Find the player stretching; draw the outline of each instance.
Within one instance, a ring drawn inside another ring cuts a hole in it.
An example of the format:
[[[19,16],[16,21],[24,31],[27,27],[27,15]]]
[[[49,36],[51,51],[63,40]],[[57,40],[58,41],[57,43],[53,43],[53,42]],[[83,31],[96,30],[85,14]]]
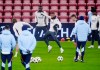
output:
[[[50,27],[49,31],[47,31],[44,37],[46,43],[48,47],[48,52],[50,52],[52,48],[52,46],[50,46],[48,38],[49,38],[50,35],[54,40],[55,40],[58,45],[60,49],[60,52],[63,53],[64,51],[60,44],[59,40],[57,38],[57,31],[60,30],[61,30],[61,23],[57,17],[56,16],[54,12],[52,12],[51,11],[50,16],[48,16],[44,14],[42,15],[44,15],[50,19]]]
[[[17,22],[17,21],[18,20],[14,19],[11,21],[15,24],[13,26],[13,30],[14,32],[16,37],[18,38],[18,37],[22,32],[22,27],[23,25],[27,25],[30,26],[31,30],[33,28],[30,24],[22,21]],[[17,57],[18,51],[18,43],[16,46],[16,51],[14,57]]]
[[[7,24],[2,32],[2,34],[0,36],[0,40],[1,54],[1,59],[2,61],[1,70],[5,70],[6,63],[6,59],[8,62],[8,70],[12,70],[12,59],[13,53],[12,52],[15,47],[16,43],[14,36],[12,35],[10,31],[10,28]]]
[[[81,50],[81,62],[84,62],[84,58],[85,48],[86,43],[88,34],[91,33],[91,30],[88,24],[84,21],[84,17],[82,16],[80,16],[80,18],[77,22],[78,25],[76,26],[75,27],[73,31],[74,36],[76,33],[77,38],[77,42],[76,53],[76,58],[74,59],[76,63],[78,60],[78,56],[80,48]]]
[[[38,9],[39,10],[35,12],[35,20],[36,24],[35,35],[36,39],[38,35],[39,36],[41,31],[44,30],[45,33],[47,31],[48,19],[47,17],[40,14],[42,13],[46,15],[47,15],[46,11],[43,11],[43,10],[42,6],[39,6]],[[39,38],[39,37],[38,36],[38,38]]]
[[[23,30],[21,34],[18,38],[18,43],[21,55],[22,58],[21,61],[23,65],[26,69],[24,70],[30,70],[30,60],[32,53],[35,48],[36,44],[36,40],[33,34],[29,31],[26,29],[31,28],[29,26],[25,25],[22,27],[22,31]]]

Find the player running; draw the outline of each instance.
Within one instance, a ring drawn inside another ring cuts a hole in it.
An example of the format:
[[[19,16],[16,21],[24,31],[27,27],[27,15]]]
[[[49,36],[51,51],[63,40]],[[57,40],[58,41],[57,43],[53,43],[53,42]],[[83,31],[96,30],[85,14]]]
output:
[[[84,17],[82,16],[80,16],[79,20],[77,22],[78,25],[74,28],[73,33],[74,36],[75,34],[77,38],[77,42],[76,53],[76,58],[74,60],[76,63],[78,60],[78,56],[80,48],[81,50],[81,62],[84,62],[84,59],[85,47],[88,35],[89,35],[90,32],[91,34],[91,30],[88,24],[84,21]]]
[[[8,61],[8,70],[12,70],[12,60],[13,52],[12,51],[14,50],[16,43],[14,36],[12,35],[10,31],[10,28],[7,24],[2,32],[2,34],[0,36],[0,41],[1,55],[2,65],[1,66],[1,70],[5,70],[6,60]]]
[[[39,6],[38,9],[39,10],[35,12],[35,21],[36,25],[35,34],[36,39],[38,35],[39,36],[41,31],[43,30],[45,33],[47,31],[48,19],[46,16],[41,15],[42,12],[43,14],[47,15],[47,12],[45,11],[43,11],[43,7],[41,6]]]
[[[14,19],[11,21],[15,24],[13,26],[13,30],[14,32],[16,37],[18,38],[18,36],[22,33],[22,29],[23,25],[27,25],[31,28],[29,29],[33,29],[33,27],[28,23],[22,21],[18,21],[18,23],[16,19]],[[16,46],[16,51],[14,57],[17,57],[18,51],[18,43]]]
[[[22,57],[21,61],[23,65],[26,69],[26,70],[30,70],[30,60],[32,53],[36,46],[36,40],[33,34],[29,31],[26,29],[31,28],[29,26],[25,25],[22,27],[22,32],[20,36],[18,38],[18,43],[21,55],[21,59]]]
[[[50,20],[50,27],[49,31],[47,31],[44,37],[45,41],[46,45],[47,43],[48,48],[48,52],[50,52],[52,48],[52,46],[50,46],[48,38],[49,38],[50,35],[55,41],[58,45],[60,49],[60,52],[63,53],[64,51],[64,50],[61,46],[59,40],[57,38],[57,33],[59,29],[60,31],[62,26],[61,23],[57,17],[56,16],[54,12],[52,12],[51,11],[50,16],[46,15],[42,13],[42,15],[43,15],[49,18]]]

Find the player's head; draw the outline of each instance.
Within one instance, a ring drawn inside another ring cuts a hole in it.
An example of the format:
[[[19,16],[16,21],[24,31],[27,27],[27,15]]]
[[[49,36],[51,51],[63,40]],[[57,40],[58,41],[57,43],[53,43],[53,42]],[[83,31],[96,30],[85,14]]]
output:
[[[4,30],[10,30],[10,26],[8,25],[7,24],[4,28]]]
[[[38,11],[41,12],[43,11],[43,7],[41,6],[42,5],[38,6]]]
[[[80,16],[79,19],[80,20],[84,20],[84,16]]]
[[[55,12],[50,12],[50,15],[52,19],[55,19],[56,17]]]
[[[91,12],[93,12],[91,13],[96,12],[96,8],[95,7],[91,7]]]
[[[76,22],[77,18],[75,14],[72,14],[71,17],[72,20]]]
[[[12,20],[12,23],[16,23],[17,21],[14,17]]]

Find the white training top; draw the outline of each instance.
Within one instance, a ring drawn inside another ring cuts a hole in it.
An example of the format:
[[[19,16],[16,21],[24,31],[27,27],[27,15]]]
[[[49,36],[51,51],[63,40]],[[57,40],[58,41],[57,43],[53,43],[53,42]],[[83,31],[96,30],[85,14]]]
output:
[[[61,30],[62,25],[61,24],[61,23],[58,18],[54,18],[56,19],[51,19],[50,23],[50,27],[49,31],[54,32],[55,32],[54,27],[55,24],[58,24],[59,26],[58,30]]]
[[[92,15],[91,20],[91,30],[97,30],[97,27],[98,17],[94,15]]]
[[[46,11],[40,12],[36,11],[35,14],[35,22],[39,23],[35,26],[44,26],[48,25],[48,18],[45,16],[40,13],[42,13],[46,15],[48,14],[45,12]]]
[[[29,28],[34,28],[28,23],[24,22],[20,21],[21,22],[17,22],[13,25],[13,29],[16,37],[17,37],[22,33],[22,29],[23,25],[27,25],[31,27]]]

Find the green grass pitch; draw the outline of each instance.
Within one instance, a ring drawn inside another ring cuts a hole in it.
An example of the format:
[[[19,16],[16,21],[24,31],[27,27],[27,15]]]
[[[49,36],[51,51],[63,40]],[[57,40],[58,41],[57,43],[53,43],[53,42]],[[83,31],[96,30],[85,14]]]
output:
[[[74,62],[73,59],[75,55],[75,48],[73,43],[71,42],[61,42],[61,44],[64,49],[65,50],[63,54],[61,54],[59,49],[56,43],[52,41],[50,43],[53,47],[51,52],[49,53],[47,52],[47,48],[45,43],[43,41],[39,42],[41,41],[37,42],[37,45],[35,50],[34,51],[32,56],[34,57],[38,56],[42,58],[42,62],[38,63],[32,63],[30,64],[31,70],[99,70],[100,68],[100,49],[97,48],[97,42],[95,42],[95,48],[93,49],[88,49],[87,47],[90,46],[90,42],[87,42],[86,48],[85,52],[86,50],[85,55],[85,59],[84,57],[85,62],[83,63],[79,62],[81,61],[77,62]],[[17,58],[13,58],[13,70],[25,70],[20,61],[20,53]],[[57,57],[60,55],[64,57],[64,60],[62,62],[58,62],[57,59]],[[0,62],[0,67],[1,65],[1,60]],[[7,68],[6,66],[6,70],[8,70]]]

